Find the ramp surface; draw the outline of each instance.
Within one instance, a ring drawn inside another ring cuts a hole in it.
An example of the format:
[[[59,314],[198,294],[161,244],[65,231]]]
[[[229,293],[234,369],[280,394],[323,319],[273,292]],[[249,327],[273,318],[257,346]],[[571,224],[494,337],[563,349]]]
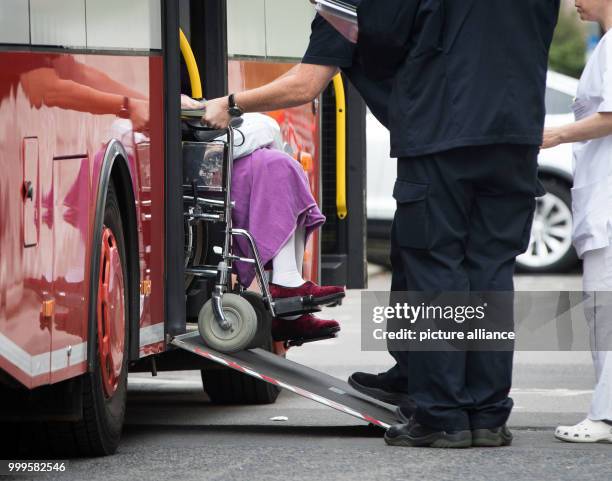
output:
[[[366,422],[386,429],[398,422],[394,412],[394,407],[378,401],[358,392],[346,382],[261,349],[254,349],[231,354],[225,354],[212,350],[204,344],[198,332],[192,332],[175,337],[172,341],[173,345],[186,350],[220,364],[288,390],[297,394],[358,418]]]

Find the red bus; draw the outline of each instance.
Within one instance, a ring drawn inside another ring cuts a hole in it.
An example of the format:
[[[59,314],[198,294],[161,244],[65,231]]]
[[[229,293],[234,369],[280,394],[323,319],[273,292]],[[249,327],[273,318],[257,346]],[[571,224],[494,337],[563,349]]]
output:
[[[193,239],[184,222],[181,159],[179,27],[186,33],[201,69],[205,96],[210,98],[262,84],[281,74],[297,61],[306,44],[312,15],[309,3],[302,0],[71,0],[39,1],[4,0],[0,6],[0,168],[0,340],[0,428],[3,453],[24,453],[34,448],[58,455],[102,455],[114,452],[119,441],[126,403],[128,371],[175,369],[202,369],[205,388],[213,402],[257,403],[274,402],[278,389],[230,370],[209,370],[210,364],[171,347],[168,340],[187,331],[207,297],[210,285],[185,276],[187,238]],[[347,127],[336,130],[336,92],[332,85],[314,104],[271,114],[281,125],[287,151],[302,163],[329,222],[308,247],[305,270],[310,279],[357,288],[365,286],[365,210],[362,196],[365,174],[364,105],[349,84],[339,81],[346,90]],[[347,184],[349,215],[338,214],[337,186]],[[346,174],[336,168],[339,153],[350,159]],[[208,249],[215,242],[199,240],[198,249]],[[268,346],[281,354],[282,346]],[[239,384],[241,391],[227,389]]]

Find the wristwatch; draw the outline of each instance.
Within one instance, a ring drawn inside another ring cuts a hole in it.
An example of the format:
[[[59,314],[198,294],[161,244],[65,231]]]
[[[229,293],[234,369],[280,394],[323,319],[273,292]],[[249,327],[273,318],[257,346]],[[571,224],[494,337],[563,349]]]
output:
[[[229,113],[231,117],[241,117],[244,113],[242,109],[236,104],[235,100],[235,96],[234,94],[230,94],[228,98],[228,113]]]

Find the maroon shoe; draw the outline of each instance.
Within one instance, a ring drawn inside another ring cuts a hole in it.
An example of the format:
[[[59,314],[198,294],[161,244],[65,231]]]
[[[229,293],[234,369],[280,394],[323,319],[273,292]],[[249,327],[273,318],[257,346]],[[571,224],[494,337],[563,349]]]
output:
[[[345,295],[345,288],[342,286],[320,286],[310,281],[308,281],[300,286],[293,288],[285,287],[271,283],[269,285],[271,295],[273,299],[278,299],[294,297],[303,297],[312,296],[313,300],[318,304],[323,304],[343,298]]]
[[[333,337],[336,333],[340,331],[340,326],[338,322],[334,320],[326,320],[320,319],[311,314],[306,314],[294,320],[278,318],[272,319],[272,336],[275,341],[305,341],[323,338]]]

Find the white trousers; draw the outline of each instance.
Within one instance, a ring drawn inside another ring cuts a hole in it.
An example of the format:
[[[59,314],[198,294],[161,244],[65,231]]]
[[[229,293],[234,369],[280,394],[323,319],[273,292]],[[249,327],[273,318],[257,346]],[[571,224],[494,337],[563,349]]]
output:
[[[592,354],[596,378],[596,385],[588,418],[594,421],[603,420],[612,420],[612,352],[599,350],[597,346],[609,346],[612,333],[612,275],[612,246],[604,248],[586,252],[583,257],[584,262],[583,287],[585,298],[595,299],[595,302],[586,301],[585,314],[590,329]]]

